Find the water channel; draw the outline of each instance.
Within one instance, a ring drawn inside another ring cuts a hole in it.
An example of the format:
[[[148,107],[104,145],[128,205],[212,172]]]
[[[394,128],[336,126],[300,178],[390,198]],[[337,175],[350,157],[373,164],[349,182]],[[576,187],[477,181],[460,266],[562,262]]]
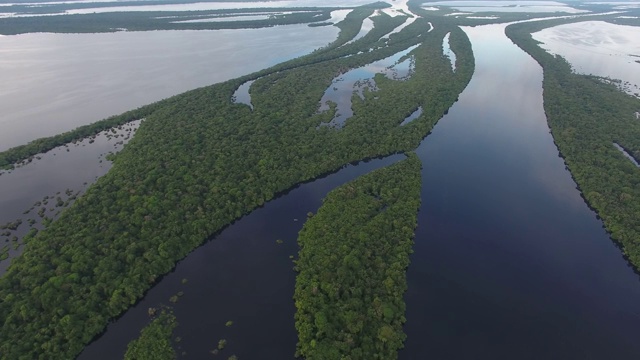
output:
[[[602,224],[584,202],[558,154],[545,120],[542,104],[542,73],[539,66],[505,37],[503,24],[464,29],[471,39],[476,60],[476,73],[460,98],[416,151],[424,163],[422,200],[412,262],[408,271],[406,344],[400,359],[499,359],[590,358],[639,359],[640,347],[636,334],[640,328],[640,281],[602,228]],[[243,359],[292,359],[297,339],[292,318],[295,310],[292,298],[295,276],[290,256],[297,255],[296,237],[309,211],[315,212],[328,191],[373,169],[386,166],[403,158],[399,155],[343,168],[339,172],[298,187],[233,224],[185,258],[133,307],[108,327],[106,332],[84,350],[79,359],[120,359],[128,343],[149,320],[147,308],[172,304],[180,325],[174,335],[182,337],[178,350],[193,358],[206,358],[220,339],[228,340],[221,359],[234,354]],[[168,298],[182,290],[184,294],[175,305]],[[231,327],[224,326],[228,320],[235,322]]]
[[[635,334],[640,326],[640,281],[608,237],[594,213],[584,203],[552,140],[543,111],[540,67],[505,37],[503,25],[492,25],[465,29],[473,44],[477,65],[472,81],[456,103],[417,150],[423,162],[423,192],[415,247],[408,273],[406,344],[400,359],[539,358],[638,358],[640,350]],[[235,354],[243,358],[292,358],[296,340],[291,297],[295,279],[290,256],[297,254],[296,236],[308,211],[315,212],[327,191],[383,163],[374,162],[348,168],[334,175],[304,185],[238,221],[184,260],[135,306],[108,328],[107,332],[85,350],[80,359],[106,359],[119,356],[148,319],[147,308],[163,303],[180,290],[185,292],[173,309],[181,325],[175,334],[182,337],[179,350],[193,357],[203,357],[222,337],[228,341],[224,356]],[[223,326],[228,319],[235,322],[231,328]]]
[[[307,212],[317,212],[323,198],[330,190],[377,168],[387,166],[404,158],[402,154],[347,166],[338,172],[298,187],[284,196],[270,202],[226,228],[209,242],[193,252],[146,294],[143,299],[107,328],[103,336],[86,348],[78,359],[97,360],[121,359],[128,343],[139,335],[139,331],[149,322],[148,309],[162,304],[171,305],[180,325],[173,334],[182,338],[177,352],[186,351],[189,358],[195,359],[208,358],[220,339],[227,339],[227,346],[217,357],[225,359],[234,354],[243,359],[293,359],[297,340],[293,317],[295,310],[293,296],[295,277],[291,256],[298,257],[297,235],[305,221]],[[176,304],[170,304],[168,300],[180,290],[185,293]],[[234,321],[231,327],[224,326],[227,321]],[[182,279],[187,279],[187,283],[182,285]],[[283,240],[282,244],[276,243],[278,239]]]
[[[476,71],[469,85],[446,116],[442,118],[417,151],[423,162],[422,206],[419,213],[415,246],[407,276],[408,282],[406,324],[407,341],[399,359],[636,359],[640,357],[640,344],[637,340],[640,318],[640,281],[605,232],[595,214],[586,206],[557,151],[547,125],[542,102],[542,71],[538,64],[506,38],[503,24],[464,29],[472,43],[476,61]]]
[[[339,75],[333,79],[331,84],[325,92],[320,102],[319,108],[319,112],[329,111],[330,107],[329,103],[335,103],[336,107],[336,112],[333,119],[330,122],[321,124],[320,126],[327,126],[338,129],[344,126],[345,122],[353,116],[352,103],[352,97],[355,92],[362,99],[364,99],[364,90],[377,91],[377,87],[375,83],[375,75],[379,73],[384,75],[388,78],[395,80],[406,80],[411,76],[414,70],[414,56],[409,54],[420,45],[416,44],[391,56],[351,70]],[[244,93],[239,92],[244,89],[238,89],[238,99],[245,98]]]
[[[40,137],[55,135],[185,91],[238,77],[308,53],[333,41],[340,30],[333,26],[312,28],[303,24],[281,26],[261,29],[125,32],[90,34],[63,34],[37,33],[0,37],[0,102],[2,109],[0,120],[0,151],[26,143]]]
[[[20,242],[8,241],[9,237],[15,236],[21,239],[32,227],[41,230],[44,218],[56,219],[64,207],[57,203],[57,197],[68,204],[73,202],[76,196],[84,193],[88,186],[101,176],[107,173],[112,164],[107,158],[107,154],[120,151],[138,128],[140,121],[134,121],[111,130],[103,131],[93,137],[57,147],[46,153],[37,155],[30,161],[24,162],[13,170],[0,170],[0,225],[11,221],[22,220],[22,224],[8,236],[0,236],[0,248],[11,244],[11,257],[21,253],[21,249],[13,246]],[[4,274],[11,261],[7,260],[0,262],[0,277]]]

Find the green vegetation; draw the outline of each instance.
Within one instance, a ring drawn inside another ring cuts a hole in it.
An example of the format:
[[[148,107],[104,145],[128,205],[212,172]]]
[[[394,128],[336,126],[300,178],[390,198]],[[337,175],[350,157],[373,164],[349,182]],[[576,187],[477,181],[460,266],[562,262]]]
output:
[[[330,192],[316,215],[308,220],[299,234],[300,253],[295,265],[298,272],[294,297],[297,310],[295,317],[299,338],[297,355],[310,359],[395,359],[406,337],[402,330],[405,308],[403,294],[406,290],[405,270],[408,266],[420,202],[421,178],[421,162],[413,152],[406,160],[363,176]]]
[[[171,339],[174,328],[177,326],[176,319],[174,315],[163,310],[160,315],[142,330],[140,336],[135,340],[129,343],[124,359],[127,360],[171,360],[176,359],[176,355],[171,343]]]
[[[5,245],[1,248],[0,249],[0,261],[6,260],[9,256],[9,246]]]
[[[228,342],[224,339],[220,339],[222,340],[219,340],[217,347],[218,350],[223,350],[225,347],[227,343]]]
[[[124,29],[128,31],[177,30],[207,30],[253,28],[260,28],[285,25],[325,21],[329,19],[332,8],[278,8],[268,9],[268,11],[285,13],[262,20],[243,20],[238,17],[238,21],[182,22],[192,20],[200,19],[204,16],[224,18],[240,12],[244,14],[259,13],[265,13],[264,7],[254,9],[198,11],[164,12],[113,12],[50,16],[36,16],[4,18],[0,19],[0,34],[9,35],[38,32],[73,33],[84,33],[115,32]]]
[[[322,26],[331,25],[325,21],[329,20],[331,11],[342,8],[332,7],[296,7],[292,8],[267,8],[232,9],[189,11],[152,11],[112,12],[79,14],[54,16],[31,16],[0,18],[0,34],[7,35],[41,32],[64,33],[94,33],[123,31],[184,30],[212,30],[227,29],[260,28],[296,24],[309,24],[309,26]],[[36,13],[47,14],[75,9],[113,6],[113,3],[68,3],[66,4],[51,4],[36,7],[21,5],[3,7],[3,11],[27,14],[32,14]],[[240,15],[265,14],[265,12],[274,13],[266,19],[254,20],[244,20],[239,16],[235,22],[224,18]],[[359,9],[368,8],[374,9],[388,7],[388,3],[379,2],[359,7]],[[193,20],[200,20],[204,18],[216,18],[222,21],[196,22],[187,22]],[[119,2],[116,6],[123,6]]]
[[[4,359],[71,359],[114,318],[134,304],[159,277],[172,269],[176,262],[228,224],[299,183],[339,169],[346,164],[368,158],[413,150],[464,89],[473,72],[473,56],[465,33],[442,20],[431,33],[425,19],[418,19],[385,42],[378,38],[400,21],[384,15],[374,17],[375,29],[361,39],[340,48],[348,39],[341,36],[337,42],[306,56],[245,77],[188,92],[143,108],[134,118],[145,118],[135,136],[123,150],[113,157],[114,167],[93,185],[54,222],[28,240],[22,255],[14,259],[5,276],[0,279],[0,356]],[[415,73],[409,80],[398,81],[376,76],[377,93],[367,92],[363,101],[356,94],[353,99],[354,114],[340,131],[317,125],[332,120],[335,110],[317,114],[320,100],[334,77],[349,70],[389,56],[418,43],[422,44],[411,53],[415,56]],[[257,78],[250,90],[254,109],[230,101],[239,84]],[[452,73],[449,61],[441,52],[442,39],[449,31],[451,48],[457,53],[457,71]],[[404,127],[398,124],[418,106],[423,106],[423,115]],[[369,16],[371,8],[360,8],[348,21]]]
[[[9,222],[3,225],[0,225],[0,230],[4,230],[6,229],[15,231],[22,223],[23,222],[22,219],[18,219],[12,222]]]
[[[1,0],[0,3],[6,3],[10,4],[5,11],[20,14],[49,14],[60,13],[68,10],[79,9],[113,7],[114,3],[109,1],[103,2],[81,2],[77,1],[61,2],[21,0],[13,1],[5,0]],[[144,6],[154,5],[185,4],[185,0],[145,0]],[[114,5],[119,7],[130,6],[138,6],[142,5],[139,1],[134,0],[130,1],[119,1]],[[211,3],[219,2],[222,0],[197,0],[198,3]],[[235,0],[234,2],[254,1],[252,0]]]
[[[447,20],[454,24],[464,26],[476,26],[488,24],[504,23],[531,19],[548,17],[549,13],[537,13],[527,12],[523,8],[523,12],[478,12],[468,13],[464,15],[450,16]],[[440,18],[444,15],[461,12],[453,8],[438,4],[439,10],[431,11],[424,10],[421,6],[431,6],[430,1],[424,0],[411,0],[408,2],[409,10],[412,12],[431,21]],[[466,17],[471,16],[471,18]]]
[[[148,105],[135,110],[129,111],[123,114],[105,119],[89,125],[82,126],[74,130],[51,137],[43,138],[35,140],[27,144],[9,149],[0,153],[0,169],[5,168],[12,168],[14,164],[33,157],[39,153],[45,152],[59,146],[97,134],[102,131],[122,125],[131,121],[141,119],[155,110],[155,105]]]
[[[568,20],[552,20],[542,22],[515,24],[507,27],[506,33],[515,43],[528,53],[544,68],[544,107],[554,139],[567,165],[587,202],[601,217],[612,238],[622,245],[624,254],[636,269],[640,268],[640,178],[640,172],[613,144],[618,143],[637,159],[640,159],[640,123],[633,114],[640,109],[640,99],[623,93],[611,82],[606,83],[597,77],[572,73],[570,65],[561,57],[551,55],[539,47],[530,34],[544,28],[561,24]]]

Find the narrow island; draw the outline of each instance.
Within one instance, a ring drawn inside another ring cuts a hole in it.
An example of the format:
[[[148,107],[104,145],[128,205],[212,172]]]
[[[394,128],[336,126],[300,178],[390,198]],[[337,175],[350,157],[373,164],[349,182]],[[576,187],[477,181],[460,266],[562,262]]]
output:
[[[400,31],[383,38],[404,20],[376,12],[376,4],[354,9],[338,26],[341,31],[336,41],[310,54],[240,78],[187,92],[111,119],[109,124],[102,124],[0,153],[0,164],[7,166],[66,141],[141,117],[145,120],[125,148],[113,157],[114,166],[44,230],[29,238],[21,255],[12,259],[9,269],[0,280],[0,357],[7,359],[67,359],[75,357],[114,318],[122,314],[181,259],[230,223],[298,184],[337,170],[347,164],[365,159],[414,150],[435,124],[456,100],[469,81],[474,69],[474,60],[469,41],[464,32],[444,19],[418,18]],[[335,106],[324,112],[318,112],[321,98],[336,76],[416,46],[410,54],[415,60],[412,76],[401,80],[375,75],[376,89],[352,96],[353,115],[339,130],[320,125],[331,121],[335,114]],[[250,80],[255,80],[249,91],[253,108],[231,101],[237,87]],[[445,34],[450,34],[449,43],[456,56],[455,72],[441,50]],[[361,38],[352,42],[366,18],[370,18],[375,27]],[[423,110],[420,116],[404,126],[399,124],[420,106]],[[399,336],[391,342],[397,347]]]
[[[294,299],[297,310],[295,317],[299,340],[296,355],[309,359],[395,359],[406,337],[402,329],[405,318],[405,306],[403,295],[407,288],[405,271],[408,266],[420,203],[421,179],[421,161],[412,153],[401,162],[365,175],[330,192],[323,201],[321,208],[305,224],[299,235],[300,252],[296,264],[297,275]]]

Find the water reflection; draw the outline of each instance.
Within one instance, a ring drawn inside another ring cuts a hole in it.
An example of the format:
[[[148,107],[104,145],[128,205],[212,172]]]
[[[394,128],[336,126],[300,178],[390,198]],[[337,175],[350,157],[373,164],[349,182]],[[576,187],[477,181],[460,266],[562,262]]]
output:
[[[404,126],[408,124],[414,120],[421,116],[423,111],[422,106],[420,106],[401,122],[400,126]]]
[[[626,90],[630,93],[640,97],[640,65],[636,61],[640,59],[640,28],[633,26],[617,25],[601,21],[586,21],[556,26],[532,34],[534,39],[543,43],[540,46],[551,53],[561,55],[570,63],[576,72],[584,74],[590,74],[622,80],[629,83]]]
[[[149,320],[147,308],[169,303],[168,298],[183,290],[184,294],[173,307],[179,323],[175,335],[181,337],[178,352],[186,351],[189,358],[206,359],[211,357],[210,350],[215,347],[219,339],[227,339],[227,345],[220,355],[224,360],[233,353],[241,359],[293,359],[297,340],[294,319],[295,307],[292,299],[295,283],[295,276],[291,257],[298,254],[297,238],[308,212],[317,212],[323,198],[330,190],[377,168],[390,165],[404,158],[404,155],[394,155],[386,158],[347,166],[336,173],[300,186],[283,196],[270,202],[225,229],[211,241],[194,251],[145,295],[144,299],[127,311],[125,315],[110,325],[104,335],[85,349],[78,359],[97,360],[121,359],[129,341],[138,336],[140,330]],[[232,327],[224,326],[228,320],[234,321]],[[187,284],[182,284],[181,279],[188,279]]]
[[[141,121],[135,121],[109,131],[103,131],[96,136],[63,146],[57,147],[46,153],[38,155],[31,160],[11,171],[0,171],[0,225],[20,218],[23,222],[17,231],[12,231],[10,236],[16,236],[20,239],[29,231],[29,219],[33,220],[33,227],[41,229],[44,217],[56,220],[60,212],[99,177],[107,173],[112,164],[106,158],[106,154],[118,152],[130,140]],[[4,273],[10,261],[2,261],[0,265],[0,274]],[[12,257],[19,254],[21,249],[11,250]],[[68,203],[63,207],[57,202],[57,198]],[[0,237],[0,247],[4,244],[5,237]],[[23,213],[39,202],[27,214]]]
[[[505,37],[503,24],[463,29],[471,39],[476,61],[476,70],[469,86],[417,151],[423,162],[423,193],[414,250],[408,272],[406,343],[400,359],[463,359],[486,358],[509,359],[594,358],[634,359],[640,357],[640,346],[635,335],[639,327],[640,282],[591,210],[584,203],[554,144],[547,125],[542,102],[542,71],[538,64]]]
[[[383,36],[382,39],[388,39],[390,35],[398,33],[408,26],[412,24],[419,17],[410,11],[407,4],[407,0],[400,0],[398,1],[393,1],[390,8],[379,10],[391,16],[408,16],[408,18],[401,24],[389,33]],[[434,28],[431,25],[431,29],[429,32]]]
[[[255,80],[250,80],[240,85],[233,95],[232,99],[234,103],[239,103],[248,105],[253,111],[253,106],[251,102],[251,97],[249,91],[251,86]]]
[[[408,26],[412,24],[417,18],[416,16],[412,17],[408,17],[405,21],[390,32],[384,35],[381,39],[387,39],[392,35],[398,33]],[[431,31],[433,27],[428,31],[430,32]]]
[[[443,53],[450,61],[452,69],[455,73],[456,67],[456,57],[455,53],[450,47],[449,38],[451,33],[447,33],[443,39],[443,43],[442,45],[443,49]]]
[[[421,44],[417,44],[395,54],[391,56],[372,63],[359,68],[353,69],[333,79],[332,84],[325,92],[321,100],[319,110],[321,112],[330,110],[330,103],[336,104],[336,113],[333,119],[328,123],[324,123],[319,126],[329,126],[337,129],[341,128],[348,119],[353,116],[351,97],[356,93],[364,100],[364,90],[373,91],[377,90],[374,79],[375,74],[383,74],[389,78],[396,80],[403,80],[411,76],[415,63],[414,57],[408,54]]]
[[[331,12],[331,18],[326,21],[335,24],[339,22],[344,20],[348,13],[352,11],[351,9],[346,9],[348,10],[336,10]]]
[[[615,147],[628,159],[637,167],[640,167],[640,163],[630,154],[626,151],[623,147],[616,143],[613,143],[614,147]]]
[[[370,17],[369,17],[363,20],[363,22],[359,32],[358,33],[355,37],[347,42],[343,45],[342,46],[350,44],[362,38],[372,30],[374,26],[374,24]]]
[[[554,12],[577,13],[588,12],[585,10],[579,10],[562,3],[553,1],[512,1],[508,0],[494,1],[488,1],[484,0],[476,1],[473,0],[469,1],[438,1],[429,3],[430,6],[445,6],[453,8],[459,11],[470,12]]]
[[[338,0],[277,0],[260,2],[256,1],[239,1],[235,2],[231,1],[213,2],[190,2],[182,4],[146,5],[124,6],[117,6],[69,10],[64,13],[68,14],[85,14],[111,12],[129,12],[152,11],[199,11],[229,9],[266,8],[281,8],[304,7],[338,7],[345,6],[344,1]],[[349,0],[348,6],[357,6],[371,3],[371,0]]]

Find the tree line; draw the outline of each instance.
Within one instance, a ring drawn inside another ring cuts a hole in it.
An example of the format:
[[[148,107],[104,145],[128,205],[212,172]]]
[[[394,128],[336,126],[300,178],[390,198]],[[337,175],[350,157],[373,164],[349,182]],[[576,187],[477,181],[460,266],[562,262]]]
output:
[[[296,355],[310,360],[371,359],[395,359],[406,337],[402,329],[405,318],[405,306],[403,295],[407,288],[405,271],[408,266],[420,202],[421,180],[421,160],[412,153],[401,162],[365,175],[330,192],[325,198],[318,212],[306,222],[298,237],[300,249],[296,266],[297,274],[294,298],[297,311],[295,317],[299,338]]]
[[[555,141],[565,162],[588,204],[598,213],[613,240],[621,244],[624,255],[636,269],[640,269],[640,170],[615,147],[614,143],[619,144],[637,159],[640,159],[640,123],[633,114],[640,109],[640,99],[622,92],[612,82],[604,82],[598,77],[573,73],[570,64],[560,56],[554,56],[541,49],[530,33],[568,22],[584,21],[584,19],[562,19],[510,25],[506,29],[507,36],[536,60],[544,69],[543,92],[545,113]]]
[[[49,227],[28,238],[22,255],[14,259],[6,274],[0,280],[0,357],[4,359],[71,359],[115,317],[135,303],[157,280],[196,247],[225,226],[293,186],[362,159],[409,151],[416,148],[435,123],[455,101],[473,74],[473,53],[464,32],[443,22],[432,31],[424,19],[419,19],[385,42],[370,34],[347,46],[340,47],[338,42],[304,57],[249,76],[194,90],[158,103],[144,111],[145,120],[127,146],[115,156],[113,168],[95,183]],[[333,118],[333,112],[317,113],[322,95],[337,74],[389,56],[420,42],[415,51],[415,74],[405,82],[380,79],[376,96],[367,96],[364,101],[354,98],[354,115],[340,131],[317,126]],[[260,76],[250,89],[254,110],[231,101],[234,92],[243,81]],[[453,73],[448,59],[441,53],[442,38],[451,31],[450,43],[457,56],[457,71]],[[380,32],[393,30],[394,20],[384,14],[372,18]],[[398,126],[417,105],[425,110],[421,116],[406,126]],[[371,9],[358,9],[359,19]]]

